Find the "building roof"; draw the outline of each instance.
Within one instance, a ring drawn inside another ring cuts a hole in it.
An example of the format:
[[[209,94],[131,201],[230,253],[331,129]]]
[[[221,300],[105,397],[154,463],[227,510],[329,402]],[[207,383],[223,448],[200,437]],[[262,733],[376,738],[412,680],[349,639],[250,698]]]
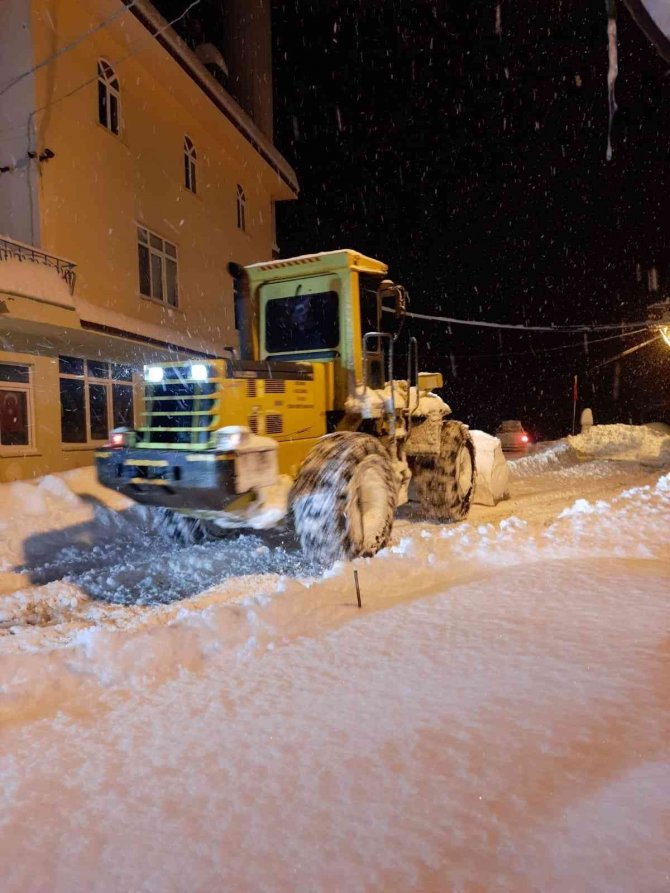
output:
[[[195,54],[148,0],[136,0],[134,5],[127,8],[153,34],[155,39],[202,90],[211,101],[248,141],[274,171],[296,197],[299,191],[297,176],[292,168],[270,140],[260,130],[251,118],[224,88],[217,81]]]

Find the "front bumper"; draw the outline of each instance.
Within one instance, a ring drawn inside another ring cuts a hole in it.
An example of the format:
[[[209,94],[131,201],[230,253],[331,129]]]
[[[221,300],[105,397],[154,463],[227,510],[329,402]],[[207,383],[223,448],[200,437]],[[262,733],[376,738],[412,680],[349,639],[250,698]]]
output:
[[[96,452],[97,477],[100,483],[123,494],[141,504],[181,509],[221,511],[240,495],[236,492],[235,465],[232,455],[213,451],[195,452],[154,449],[122,448],[110,448]]]

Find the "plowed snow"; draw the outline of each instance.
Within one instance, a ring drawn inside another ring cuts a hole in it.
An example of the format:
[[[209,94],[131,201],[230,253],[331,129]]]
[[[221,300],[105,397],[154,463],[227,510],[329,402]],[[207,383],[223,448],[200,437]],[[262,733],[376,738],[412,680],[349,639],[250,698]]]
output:
[[[476,507],[467,524],[440,526],[414,520],[411,508],[396,524],[393,545],[375,558],[357,562],[365,608],[356,609],[351,563],[324,570],[305,563],[287,536],[248,536],[175,551],[146,513],[98,490],[84,471],[4,488],[0,589],[0,889],[4,891],[234,891],[365,890],[658,891],[670,886],[670,548],[670,477],[637,462],[582,461],[564,442],[512,464],[512,499],[493,508]]]

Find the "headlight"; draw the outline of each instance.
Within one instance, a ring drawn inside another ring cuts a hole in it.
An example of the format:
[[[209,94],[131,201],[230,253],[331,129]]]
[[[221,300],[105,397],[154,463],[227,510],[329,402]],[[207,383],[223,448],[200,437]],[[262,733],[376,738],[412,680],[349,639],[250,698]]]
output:
[[[160,383],[164,377],[164,371],[162,367],[156,366],[144,366],[144,376],[146,381],[154,383]]]
[[[192,380],[201,381],[208,379],[208,371],[207,367],[203,364],[195,364],[191,366],[190,372],[190,376]]]
[[[115,448],[119,449],[128,447],[135,446],[137,438],[136,432],[132,429],[125,427],[121,427],[112,430],[110,434],[109,440],[106,446],[109,448]]]
[[[217,430],[215,437],[216,439],[216,448],[223,452],[233,451],[239,448],[248,438],[250,433],[249,429],[243,426],[229,426]]]

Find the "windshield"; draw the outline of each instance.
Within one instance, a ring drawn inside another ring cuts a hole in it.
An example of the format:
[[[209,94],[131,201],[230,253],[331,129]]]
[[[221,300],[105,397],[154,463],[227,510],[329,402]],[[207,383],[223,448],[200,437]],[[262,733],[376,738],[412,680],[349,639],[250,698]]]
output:
[[[339,309],[337,292],[333,291],[322,292],[268,300],[266,307],[266,352],[271,353],[295,352],[308,350],[331,349],[339,345]]]

